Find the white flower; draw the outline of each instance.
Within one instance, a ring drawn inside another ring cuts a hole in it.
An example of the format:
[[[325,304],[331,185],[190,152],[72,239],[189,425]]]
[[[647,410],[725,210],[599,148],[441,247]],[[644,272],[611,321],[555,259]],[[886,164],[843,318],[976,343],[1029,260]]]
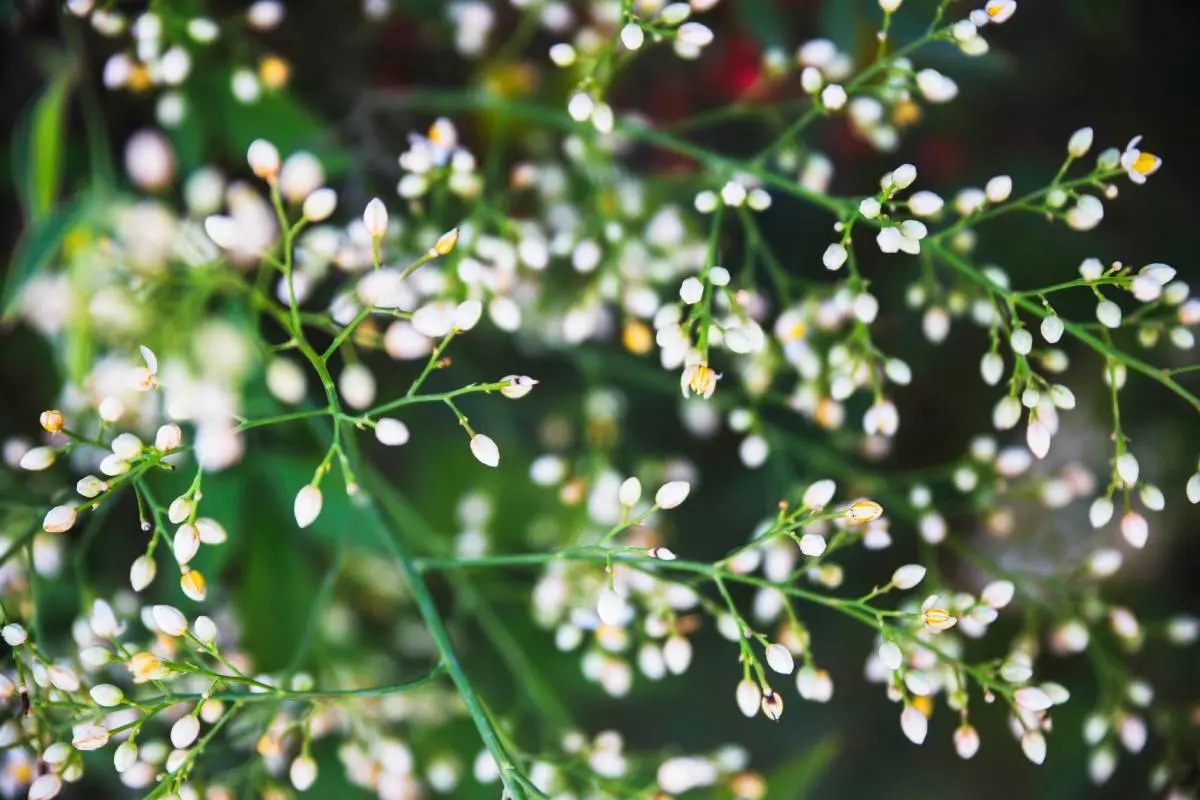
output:
[[[685,481],[671,481],[661,486],[656,493],[655,498],[656,505],[663,509],[672,509],[677,507],[685,501],[690,491],[690,484]]]
[[[934,69],[923,69],[917,73],[916,80],[918,88],[924,98],[928,101],[935,104],[949,102],[957,96],[958,90],[957,84],[953,80]]]
[[[1002,203],[1010,197],[1013,188],[1012,177],[1005,175],[994,177],[988,181],[985,187],[985,194],[989,202],[995,204]]]
[[[970,759],[977,753],[980,745],[980,738],[975,728],[965,723],[956,729],[953,736],[955,749],[960,758],[964,759]]]
[[[910,705],[905,705],[901,715],[900,722],[903,733],[913,743],[919,745],[923,743],[927,735],[928,729],[928,721],[924,714],[916,708]]]
[[[47,773],[39,777],[33,781],[29,788],[27,796],[27,800],[50,800],[58,795],[62,787],[62,782],[60,777],[52,773]]]
[[[575,50],[570,44],[564,43],[558,43],[550,47],[548,53],[551,60],[554,64],[560,67],[565,67],[569,66],[575,62],[577,55]]]
[[[1044,736],[1040,731],[1034,730],[1029,730],[1024,733],[1021,738],[1021,748],[1026,757],[1034,764],[1040,765],[1044,762],[1047,750],[1046,742]]]
[[[1096,309],[1096,318],[1105,326],[1112,329],[1120,328],[1122,321],[1122,312],[1119,306],[1114,302],[1106,299],[1099,302]]]
[[[51,533],[59,533],[67,531],[74,526],[77,518],[77,513],[73,507],[63,505],[51,508],[44,517],[42,529]]]
[[[792,654],[784,645],[778,643],[774,643],[765,647],[765,657],[769,667],[774,671],[781,674],[791,674],[794,669],[794,660]]]
[[[297,494],[294,501],[294,516],[298,527],[305,528],[311,525],[317,518],[321,511],[323,503],[323,495],[316,485],[310,484],[304,486]]]
[[[642,487],[640,481],[635,477],[630,477],[623,482],[620,487],[618,493],[618,500],[621,505],[627,507],[631,507],[637,504],[641,497],[642,491]]]
[[[828,673],[824,670],[819,670],[810,666],[805,666],[797,671],[797,689],[802,698],[814,702],[828,702],[832,696],[834,687]]]
[[[937,215],[944,206],[944,200],[938,195],[929,191],[920,191],[913,194],[908,200],[909,209],[915,216],[924,217],[931,217]]]
[[[257,139],[251,143],[248,149],[247,158],[249,165],[256,176],[265,180],[273,180],[278,177],[280,169],[280,158],[277,148],[269,142],[261,139]]]
[[[886,668],[892,671],[898,670],[902,666],[903,660],[903,655],[898,645],[891,641],[885,641],[880,646],[877,652],[881,662]]]
[[[845,246],[840,243],[836,242],[830,244],[823,253],[822,260],[825,267],[830,270],[836,270],[842,267],[846,262],[848,258],[848,252]]]
[[[409,429],[402,421],[390,418],[382,418],[376,423],[375,434],[378,441],[387,446],[398,446],[407,443],[410,437]]]
[[[200,721],[194,714],[188,714],[175,722],[170,731],[171,744],[178,750],[187,749],[197,738],[200,728]]]
[[[20,468],[29,471],[42,471],[48,469],[55,461],[57,452],[54,448],[42,446],[31,448],[22,455],[18,463]]]
[[[179,426],[173,423],[161,425],[156,432],[154,448],[162,452],[166,452],[177,449],[182,445],[182,432]]]
[[[321,222],[333,214],[337,204],[337,194],[332,188],[324,187],[315,190],[308,195],[303,202],[302,211],[304,218],[310,222]]]
[[[758,684],[750,679],[745,679],[738,684],[736,691],[736,701],[739,709],[744,716],[752,718],[760,712],[760,706],[762,699],[762,693]]]
[[[1045,458],[1048,453],[1051,442],[1051,430],[1044,422],[1035,418],[1030,421],[1026,431],[1027,443],[1032,453],[1039,459]]]
[[[203,642],[212,643],[216,639],[218,631],[215,623],[209,616],[201,615],[196,618],[193,624],[193,631],[198,639]]]
[[[101,725],[93,724],[87,724],[78,727],[74,732],[72,744],[77,750],[86,751],[101,749],[109,742],[109,731]]]
[[[315,782],[317,775],[317,764],[312,758],[306,755],[302,755],[294,759],[289,769],[289,778],[295,789],[301,792],[307,791]]]
[[[1147,519],[1142,515],[1131,511],[1122,516],[1120,527],[1123,538],[1133,547],[1139,549],[1143,549],[1147,541],[1149,532]]]
[[[199,551],[200,543],[199,530],[194,524],[183,524],[177,530],[173,539],[173,553],[176,560],[180,565],[185,565],[191,561]]]
[[[829,84],[822,90],[820,95],[822,103],[827,109],[834,111],[840,110],[846,103],[848,98],[846,90],[840,84]]]
[[[622,42],[625,47],[631,51],[640,49],[644,42],[644,32],[640,26],[634,22],[629,22],[621,29],[620,36]]]
[[[891,172],[887,183],[884,188],[889,184],[894,186],[898,189],[904,189],[909,187],[917,179],[917,171],[915,166],[911,164],[906,163],[900,165]]]
[[[994,609],[1004,608],[1011,602],[1015,593],[1015,585],[1009,580],[998,580],[990,583],[982,590],[980,599],[985,604]]]
[[[363,215],[363,222],[367,232],[373,239],[379,239],[386,233],[388,226],[388,212],[382,200],[376,197],[371,200],[367,205]]]
[[[1152,154],[1138,149],[1142,137],[1138,135],[1132,139],[1120,157],[1120,165],[1126,172],[1131,181],[1140,184],[1144,184],[1149,176],[1155,173],[1161,167],[1162,159]]]
[[[781,696],[775,692],[768,690],[763,694],[761,705],[762,714],[773,721],[778,721],[781,717],[783,709],[783,701]]]
[[[511,399],[519,399],[525,397],[540,382],[530,377],[521,375],[509,375],[502,379],[507,384],[499,390],[504,397]]]
[[[1053,702],[1048,694],[1039,687],[1022,687],[1014,692],[1013,697],[1014,701],[1020,708],[1030,711],[1042,711],[1051,707]]]
[[[1117,474],[1125,485],[1128,487],[1136,486],[1140,473],[1140,468],[1139,463],[1135,455],[1130,452],[1125,452],[1116,459],[1115,466]]]
[[[577,122],[583,122],[590,119],[595,110],[595,102],[589,93],[582,92],[576,92],[570,99],[567,106],[568,114]]]
[[[835,494],[836,486],[833,480],[823,479],[812,483],[804,492],[801,502],[805,507],[814,511],[818,511],[827,506]]]
[[[879,216],[882,209],[882,205],[878,199],[874,197],[868,197],[860,201],[858,208],[859,214],[867,219],[873,219]]]
[[[24,643],[27,639],[27,632],[20,624],[14,623],[9,623],[0,630],[0,637],[11,647],[16,647]]]
[[[187,632],[188,624],[187,620],[183,613],[172,606],[166,605],[154,605],[151,610],[153,621],[158,630],[169,636],[176,637],[182,636]]]
[[[823,554],[827,548],[827,543],[825,539],[822,535],[814,533],[806,533],[799,539],[799,548],[802,554],[809,557],[817,557]]]
[[[1092,127],[1083,127],[1074,132],[1069,140],[1067,148],[1069,155],[1074,158],[1080,158],[1087,154],[1093,144],[1094,134]]]
[[[1062,338],[1065,328],[1064,323],[1058,315],[1052,313],[1043,319],[1040,326],[1040,332],[1044,339],[1049,343],[1053,344],[1058,342]]]
[[[997,24],[1003,23],[1012,17],[1016,10],[1017,6],[1016,0],[988,0],[984,9],[986,13],[988,21]]]
[[[680,299],[686,304],[692,305],[698,302],[702,299],[704,291],[703,283],[695,277],[689,277],[682,282],[679,292]]]
[[[1112,500],[1106,496],[1102,496],[1093,501],[1089,509],[1089,520],[1093,528],[1100,528],[1107,524],[1112,518],[1114,511],[1114,506]]]
[[[130,575],[130,580],[131,586],[135,592],[139,592],[148,586],[154,579],[156,572],[156,562],[150,557],[146,555],[142,555],[135,559],[131,566]]]
[[[980,367],[981,375],[986,384],[994,386],[1003,378],[1004,367],[1004,362],[1002,357],[996,352],[988,352],[981,358]]]
[[[697,22],[686,22],[677,29],[677,34],[678,40],[688,45],[696,47],[703,47],[711,43],[714,37],[713,32],[706,26]]]
[[[679,635],[673,635],[667,639],[663,647],[663,658],[669,672],[675,675],[682,675],[689,668],[693,655],[693,647],[690,641],[686,637]]]
[[[499,465],[500,455],[497,445],[492,439],[485,435],[481,434],[475,434],[470,441],[470,449],[475,458],[483,464],[490,467],[495,467]]]
[[[927,574],[927,570],[924,566],[916,564],[907,564],[896,569],[892,577],[892,584],[897,588],[903,590],[911,589],[921,583]]]

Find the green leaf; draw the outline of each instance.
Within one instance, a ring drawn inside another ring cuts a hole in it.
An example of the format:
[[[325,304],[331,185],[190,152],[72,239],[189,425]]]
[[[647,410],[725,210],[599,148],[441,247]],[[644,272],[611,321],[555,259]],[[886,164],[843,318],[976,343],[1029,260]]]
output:
[[[771,797],[786,798],[790,800],[801,800],[812,795],[817,783],[841,752],[842,744],[837,734],[828,734],[811,747],[803,751],[774,771],[768,778],[769,793]]]
[[[81,196],[35,221],[25,230],[17,244],[0,297],[0,320],[7,320],[14,309],[22,288],[48,261],[56,256],[68,231],[85,216],[88,205]]]
[[[30,106],[14,132],[13,163],[17,189],[28,219],[36,221],[49,212],[53,206],[60,190],[63,168],[64,120],[73,74],[69,69],[61,70],[45,90]]]
[[[789,29],[777,4],[772,0],[745,0],[737,5],[744,22],[757,41],[765,47],[780,47],[788,44],[783,33]]]

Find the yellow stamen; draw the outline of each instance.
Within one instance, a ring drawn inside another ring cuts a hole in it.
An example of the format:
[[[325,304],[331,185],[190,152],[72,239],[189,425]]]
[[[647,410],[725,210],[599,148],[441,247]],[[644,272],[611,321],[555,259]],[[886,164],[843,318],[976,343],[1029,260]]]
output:
[[[1145,152],[1141,152],[1132,164],[1132,170],[1144,175],[1148,175],[1158,165],[1159,161],[1158,157],[1152,154]]]
[[[277,56],[272,55],[262,58],[259,64],[259,75],[262,82],[267,88],[274,90],[279,89],[286,85],[290,74],[290,67],[285,60]]]
[[[653,345],[653,335],[649,327],[640,321],[630,321],[625,325],[623,333],[623,344],[629,352],[639,355],[643,355],[649,352]]]

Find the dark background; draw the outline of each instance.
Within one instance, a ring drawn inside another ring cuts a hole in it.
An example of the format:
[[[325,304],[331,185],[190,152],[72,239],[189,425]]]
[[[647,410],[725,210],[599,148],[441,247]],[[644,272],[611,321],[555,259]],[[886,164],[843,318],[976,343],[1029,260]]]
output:
[[[1013,176],[1017,193],[1045,184],[1059,165],[1070,133],[1084,124],[1096,128],[1094,154],[1143,133],[1145,148],[1163,157],[1165,166],[1142,188],[1124,181],[1100,228],[1082,235],[1032,217],[1006,219],[981,230],[977,263],[1001,263],[1019,289],[1068,280],[1086,255],[1138,265],[1163,260],[1200,286],[1194,263],[1199,162],[1194,124],[1200,79],[1195,60],[1200,4],[1190,0],[1024,1],[1009,24],[985,31],[993,50],[985,60],[962,60],[943,47],[916,55],[917,66],[937,66],[960,83],[959,99],[930,109],[893,156],[873,153],[836,120],[816,125],[808,140],[836,161],[835,193],[862,193],[888,168],[909,160],[919,169],[919,187],[951,193],[1004,172]],[[897,708],[860,677],[870,634],[815,611],[809,617],[819,663],[832,671],[837,689],[830,705],[805,704],[788,686],[785,719],[776,726],[740,718],[731,699],[737,675],[729,649],[708,631],[697,640],[697,659],[687,677],[653,685],[638,680],[631,698],[613,703],[578,680],[575,657],[546,652],[549,640],[522,620],[527,597],[518,578],[478,578],[586,731],[624,730],[632,747],[674,746],[689,753],[728,740],[743,742],[765,771],[790,762],[810,765],[816,777],[808,796],[916,798],[1128,798],[1148,796],[1146,773],[1162,749],[1157,739],[1139,757],[1126,757],[1109,785],[1095,790],[1087,781],[1080,727],[1095,698],[1095,682],[1087,658],[1045,659],[1039,666],[1074,692],[1071,702],[1057,712],[1047,763],[1039,769],[1024,761],[998,709],[972,703],[984,745],[973,762],[960,762],[949,745],[954,716],[939,707],[927,743],[919,751],[900,737]],[[427,113],[370,119],[364,135],[356,116],[364,88],[462,85],[471,80],[471,66],[447,53],[448,35],[440,3],[404,3],[379,27],[366,27],[338,1],[291,4],[283,27],[260,38],[293,63],[292,97],[319,125],[301,128],[294,144],[327,149],[346,186],[341,208],[357,208],[374,192],[390,197],[404,131],[429,124]],[[614,106],[640,109],[665,122],[726,104],[758,89],[755,71],[762,45],[795,46],[814,35],[832,36],[862,63],[874,50],[878,8],[866,0],[726,1],[705,19],[718,36],[699,64],[681,63],[666,52],[648,54],[639,77],[624,75],[614,92]],[[914,367],[914,383],[897,396],[903,419],[894,454],[881,467],[901,485],[909,473],[960,457],[972,436],[987,431],[995,393],[976,377],[986,335],[960,320],[939,349],[922,340],[918,316],[903,310],[903,292],[915,273],[915,262],[868,261],[865,270],[882,305],[879,336]],[[1166,491],[1169,510],[1151,520],[1151,545],[1128,560],[1110,593],[1149,620],[1198,607],[1196,518],[1181,491],[1200,451],[1200,431],[1185,402],[1132,373],[1122,397],[1123,416],[1146,475]],[[678,511],[676,547],[698,558],[716,556],[741,539],[779,496],[778,480],[740,469],[732,434],[683,447],[701,466],[706,494]],[[46,60],[62,48],[62,32],[53,5],[34,3],[0,16],[0,130],[9,131],[43,82]],[[57,383],[45,346],[28,330],[0,330],[0,437],[31,434],[37,412],[54,402]],[[549,355],[525,370],[544,379],[536,394],[518,406],[480,402],[471,417],[532,440],[542,412],[576,405],[587,372]],[[1081,399],[1057,444],[1102,472],[1109,426],[1099,358],[1073,349],[1073,365],[1065,380]],[[761,222],[789,269],[819,281],[827,279],[818,258],[830,236],[828,217],[779,197]],[[1071,529],[1058,529],[1027,507],[1013,540],[983,546],[1022,568],[1043,572],[1088,543],[1085,506],[1076,503]],[[439,476],[462,474],[462,455],[441,456],[436,439],[408,450],[430,468],[416,470],[401,459],[389,466],[398,484],[422,502],[438,525],[450,526],[457,489]],[[668,452],[681,446],[676,397],[626,388],[636,411],[627,417],[622,449]],[[150,98],[104,94],[97,76],[112,43],[84,35],[70,46],[85,58],[115,154],[131,131],[153,120]],[[1179,707],[1196,702],[1196,657],[1155,644],[1132,658],[1133,671],[1150,679],[1164,705]],[[917,555],[913,527],[897,519],[892,551],[847,557],[851,587]],[[330,552],[320,540],[300,547],[295,573],[267,604],[305,604]],[[768,141],[775,129],[758,123],[709,128],[695,138],[729,154],[749,154]],[[455,356],[464,382],[485,377],[496,360],[522,358],[494,337]],[[521,550],[522,508],[552,500],[489,478],[514,529],[496,535]],[[241,170],[244,132],[207,132],[193,148],[203,159]],[[513,688],[488,653],[468,647],[467,668],[498,704]],[[0,170],[0,250],[12,248],[23,224],[5,165]],[[81,186],[88,176],[78,111],[70,120],[69,188]],[[896,39],[924,28],[929,4],[908,0],[897,16]],[[486,115],[455,115],[466,140],[480,153],[492,128]],[[683,168],[670,156],[638,151],[639,167],[654,173]],[[1173,367],[1194,362],[1195,356],[1162,345],[1146,360]],[[1065,317],[1090,318],[1092,303],[1084,293],[1059,307]],[[979,652],[995,655],[1016,625],[1000,623]],[[532,99],[558,104],[564,93],[551,73]],[[946,572],[968,587],[980,576],[946,556]],[[552,40],[539,34],[523,52],[538,65]],[[981,537],[969,517],[952,518],[952,536]],[[506,463],[524,465],[538,451],[508,446]],[[823,433],[787,420],[798,437],[827,444]],[[499,10],[499,32],[513,29],[515,18],[506,4]],[[456,436],[448,421],[430,413],[430,430]],[[235,562],[263,549],[233,542]],[[822,472],[801,467],[796,479],[821,478]],[[722,246],[739,253],[740,243],[732,233]],[[121,580],[128,558],[110,570]],[[285,509],[289,488],[275,497]]]

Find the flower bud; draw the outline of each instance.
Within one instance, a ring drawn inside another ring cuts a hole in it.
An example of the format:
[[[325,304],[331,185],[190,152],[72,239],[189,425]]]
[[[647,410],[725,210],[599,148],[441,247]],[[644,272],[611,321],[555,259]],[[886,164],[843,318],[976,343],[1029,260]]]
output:
[[[791,674],[794,669],[794,660],[792,654],[783,644],[776,643],[767,646],[765,650],[765,657],[769,667],[774,671],[783,674]]]
[[[661,486],[656,493],[655,498],[656,505],[663,509],[672,509],[677,507],[685,501],[690,491],[690,484],[685,481],[671,481]]]
[[[172,606],[166,605],[154,605],[151,610],[152,618],[159,631],[169,636],[176,637],[182,636],[186,633],[188,626],[187,620],[183,613]]]
[[[383,202],[378,198],[373,198],[367,205],[363,215],[364,226],[371,237],[377,240],[384,236],[388,227],[388,212]]]
[[[456,227],[441,235],[433,247],[431,248],[434,253],[441,256],[447,255],[453,251],[459,239],[459,229]]]
[[[52,508],[48,511],[44,518],[42,527],[46,532],[55,533],[65,532],[74,526],[77,518],[77,513],[73,507],[63,505]]]
[[[173,538],[173,554],[177,562],[181,565],[185,565],[192,560],[199,551],[200,543],[199,532],[196,526],[192,524],[183,524],[177,530]]]
[[[623,45],[629,50],[633,51],[641,48],[645,40],[644,32],[640,26],[635,22],[629,22],[621,29],[620,36]]]
[[[203,615],[199,615],[195,620],[193,624],[193,632],[200,641],[210,644],[215,641],[218,631],[215,623],[210,617]]]
[[[853,504],[846,509],[846,515],[853,523],[864,523],[873,521],[879,519],[883,514],[883,509],[881,505],[871,500],[862,500]]]
[[[634,477],[630,477],[623,482],[620,487],[618,493],[618,500],[621,505],[628,508],[636,505],[641,498],[642,492],[642,487],[638,478]]]
[[[496,443],[488,436],[481,434],[475,434],[470,441],[470,449],[475,458],[483,464],[490,467],[497,467],[500,460],[500,454]]]
[[[136,558],[131,566],[130,575],[130,580],[131,586],[135,592],[139,592],[146,588],[154,579],[156,572],[156,563],[149,555],[143,555]]]
[[[294,759],[289,769],[289,777],[295,789],[301,792],[307,791],[315,782],[317,775],[317,764],[312,758],[306,755],[302,755]]]
[[[330,217],[336,208],[337,202],[337,194],[332,188],[324,187],[313,191],[305,198],[302,208],[303,215],[306,220],[314,223],[323,221]]]
[[[278,177],[280,169],[280,159],[278,151],[274,145],[265,140],[257,139],[251,143],[248,149],[247,158],[249,165],[256,176],[264,180],[273,181]]]
[[[191,713],[175,722],[170,731],[171,744],[177,749],[186,749],[195,741],[199,733],[200,727],[199,719]]]
[[[928,727],[928,721],[925,715],[916,707],[906,704],[901,715],[900,723],[904,735],[913,743],[919,745],[923,743],[927,735]]]
[[[959,757],[965,760],[970,759],[977,753],[980,745],[980,738],[978,733],[974,727],[965,723],[957,728],[954,733],[954,745]]]
[[[777,721],[781,718],[783,709],[783,701],[781,696],[768,688],[763,694],[763,698],[761,702],[761,709],[764,716],[773,721]]]
[[[155,449],[164,452],[175,450],[181,446],[182,442],[182,432],[179,426],[173,423],[167,423],[158,428],[155,438]]]
[[[46,410],[40,414],[39,421],[44,430],[50,433],[56,433],[62,430],[64,423],[64,418],[61,412],[57,410]]]
[[[926,575],[927,571],[924,566],[916,564],[907,564],[896,569],[892,577],[892,584],[897,588],[903,590],[911,589],[921,583]]]
[[[390,418],[382,418],[376,423],[375,434],[378,441],[387,446],[399,446],[408,442],[410,437],[409,429],[402,421]]]
[[[206,581],[202,573],[199,570],[191,569],[182,574],[180,581],[181,590],[188,598],[201,603],[206,597]]]
[[[54,448],[42,446],[31,448],[22,455],[18,463],[20,468],[29,471],[42,471],[47,469],[55,462],[57,453]]]
[[[745,717],[752,718],[760,712],[762,697],[761,689],[757,683],[749,679],[745,679],[738,684],[735,695],[738,708]]]
[[[118,687],[112,684],[99,684],[92,687],[89,692],[92,699],[100,706],[106,708],[114,707],[120,704],[124,698],[123,691]]]
[[[518,399],[525,396],[540,382],[527,376],[510,375],[501,380],[507,382],[505,386],[500,389],[500,393],[504,396],[510,399]]]
[[[1093,143],[1094,133],[1092,127],[1083,127],[1074,132],[1069,140],[1067,148],[1069,155],[1074,158],[1080,158],[1086,155]]]
[[[127,740],[118,746],[114,754],[114,768],[117,773],[123,773],[136,763],[138,754],[138,748],[136,744],[133,740]]]
[[[320,514],[323,502],[322,493],[316,485],[310,484],[303,487],[297,494],[294,501],[294,516],[298,527],[305,528],[311,525]]]

